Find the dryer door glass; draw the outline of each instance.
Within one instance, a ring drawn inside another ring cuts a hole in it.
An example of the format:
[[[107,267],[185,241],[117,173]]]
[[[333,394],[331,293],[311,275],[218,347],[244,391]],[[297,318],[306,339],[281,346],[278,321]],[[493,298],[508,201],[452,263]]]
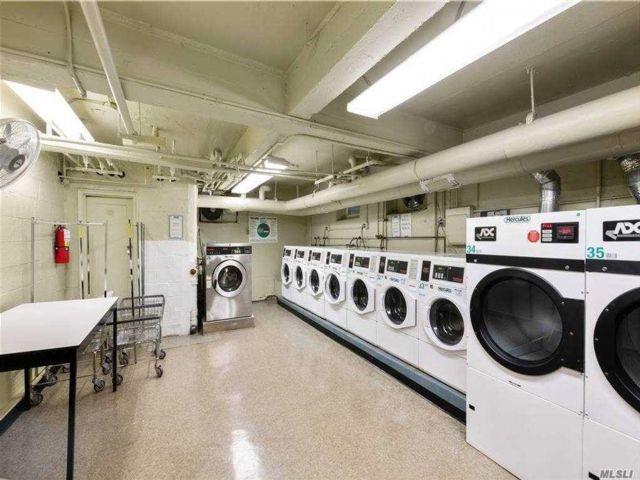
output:
[[[369,301],[369,295],[367,287],[363,280],[360,279],[356,279],[353,284],[351,293],[353,302],[357,309],[361,311],[365,310],[367,308]]]
[[[282,268],[282,273],[283,279],[285,283],[289,283],[290,279],[290,270],[289,265],[285,263]]]
[[[613,300],[603,311],[597,321],[594,332],[593,344],[598,362],[607,379],[620,396],[634,408],[640,412],[640,288],[628,292]]]
[[[438,339],[447,345],[456,345],[461,341],[464,335],[464,321],[462,315],[457,307],[450,301],[446,299],[439,299],[434,302],[431,307],[429,317],[431,327]]]
[[[314,293],[318,293],[318,292],[320,288],[320,278],[318,273],[316,269],[311,270],[310,279],[310,285],[313,292]]]
[[[546,359],[554,354],[559,347],[562,337],[562,321],[561,316],[554,303],[544,291],[536,285],[522,279],[506,279],[496,283],[485,291],[482,309],[483,317],[487,332],[497,347],[504,351],[508,355],[519,360],[534,362]]]
[[[234,265],[228,265],[220,270],[217,279],[218,284],[219,288],[225,292],[234,292],[240,287],[242,283],[243,277],[242,273],[239,268]]]
[[[297,285],[300,287],[303,285],[304,275],[302,268],[299,266],[297,266],[295,272],[295,277]]]
[[[340,282],[335,274],[331,274],[329,280],[329,293],[332,299],[334,300],[338,300],[340,296],[341,290]]]
[[[396,325],[400,325],[405,321],[407,314],[407,305],[403,294],[397,287],[391,287],[386,291],[384,299],[384,305],[386,314],[390,321]]]

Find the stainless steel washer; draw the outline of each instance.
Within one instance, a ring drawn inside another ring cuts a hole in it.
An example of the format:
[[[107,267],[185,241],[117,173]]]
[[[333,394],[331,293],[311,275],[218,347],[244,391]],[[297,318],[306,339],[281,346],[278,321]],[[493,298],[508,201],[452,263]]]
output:
[[[252,309],[251,266],[252,248],[250,244],[232,244],[206,243],[206,303],[207,309],[205,331],[210,329],[214,323],[223,328],[219,329],[236,328],[244,326],[239,323],[244,320],[253,320]],[[221,322],[228,326],[220,326]]]

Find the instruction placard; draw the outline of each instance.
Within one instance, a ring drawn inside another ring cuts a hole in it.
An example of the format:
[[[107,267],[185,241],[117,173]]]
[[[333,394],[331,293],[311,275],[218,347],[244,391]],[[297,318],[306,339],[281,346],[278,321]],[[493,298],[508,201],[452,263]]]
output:
[[[391,231],[391,237],[410,237],[412,233],[411,217],[410,213],[390,215]]]
[[[183,240],[183,215],[169,215],[169,239],[178,239]]]
[[[277,218],[273,217],[257,217],[249,216],[249,241],[252,243],[274,243],[278,241],[278,233],[277,229],[278,225]]]

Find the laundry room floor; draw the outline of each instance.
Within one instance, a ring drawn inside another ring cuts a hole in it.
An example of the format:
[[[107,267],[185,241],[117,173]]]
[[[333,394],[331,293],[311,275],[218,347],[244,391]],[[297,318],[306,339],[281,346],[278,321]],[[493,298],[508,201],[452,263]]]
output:
[[[412,390],[270,301],[254,304],[257,327],[208,335],[168,339],[164,376],[158,380],[149,361],[124,369],[125,381],[115,395],[108,389],[96,395],[88,378],[79,384],[76,447],[76,478],[87,479],[233,479],[363,479],[423,479],[432,478],[505,479],[514,477],[464,442],[464,426]],[[67,382],[45,390],[45,402],[20,416],[0,439],[0,478],[33,480],[63,478],[65,465]]]

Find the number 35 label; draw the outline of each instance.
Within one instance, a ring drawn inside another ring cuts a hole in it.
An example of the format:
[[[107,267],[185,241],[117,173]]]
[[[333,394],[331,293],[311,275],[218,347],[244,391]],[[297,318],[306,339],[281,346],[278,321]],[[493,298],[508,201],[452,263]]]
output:
[[[586,255],[588,259],[604,259],[605,257],[605,248],[603,247],[587,247],[587,255]]]

